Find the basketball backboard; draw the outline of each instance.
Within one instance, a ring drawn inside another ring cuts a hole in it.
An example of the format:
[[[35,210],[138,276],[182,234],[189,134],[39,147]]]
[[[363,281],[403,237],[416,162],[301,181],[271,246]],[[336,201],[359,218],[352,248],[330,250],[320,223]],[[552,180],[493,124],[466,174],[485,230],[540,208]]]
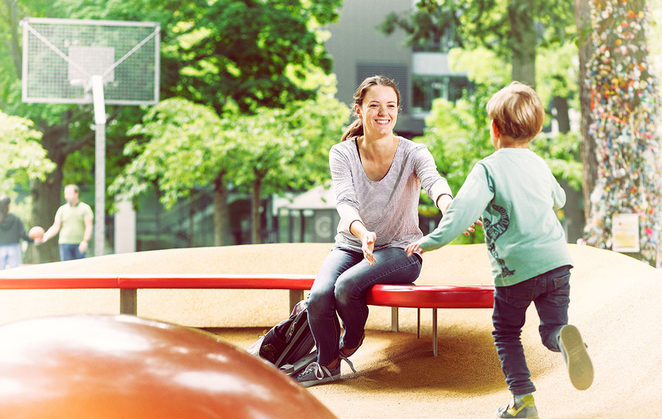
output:
[[[23,33],[23,101],[47,103],[93,103],[91,76],[101,76],[103,81],[104,99],[105,104],[128,105],[155,105],[159,98],[159,24],[151,22],[135,22],[38,18],[27,18],[22,21]]]

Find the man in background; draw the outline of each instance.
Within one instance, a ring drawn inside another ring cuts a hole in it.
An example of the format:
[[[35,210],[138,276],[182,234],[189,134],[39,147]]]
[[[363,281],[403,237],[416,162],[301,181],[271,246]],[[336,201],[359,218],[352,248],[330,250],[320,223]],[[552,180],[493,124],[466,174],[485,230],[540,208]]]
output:
[[[55,215],[53,224],[45,233],[40,243],[45,242],[59,233],[59,248],[60,256],[62,261],[84,258],[93,232],[93,213],[90,206],[79,200],[79,189],[77,185],[70,184],[65,186],[64,191],[65,204],[59,207]]]

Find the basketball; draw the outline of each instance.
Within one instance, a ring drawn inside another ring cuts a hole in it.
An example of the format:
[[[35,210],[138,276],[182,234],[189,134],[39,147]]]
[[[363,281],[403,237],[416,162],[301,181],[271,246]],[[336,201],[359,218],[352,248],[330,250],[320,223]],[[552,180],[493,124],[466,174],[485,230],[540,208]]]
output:
[[[41,226],[34,226],[28,231],[28,236],[33,239],[39,239],[43,238],[45,231]]]

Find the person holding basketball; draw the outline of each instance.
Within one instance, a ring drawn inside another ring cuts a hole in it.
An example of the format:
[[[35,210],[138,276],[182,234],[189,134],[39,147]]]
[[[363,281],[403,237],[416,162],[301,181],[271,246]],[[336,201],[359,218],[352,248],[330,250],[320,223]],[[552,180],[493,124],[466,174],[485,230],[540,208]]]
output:
[[[541,132],[545,112],[534,89],[515,81],[494,94],[487,104],[487,113],[491,119],[490,136],[496,151],[476,164],[468,176],[445,216],[433,232],[406,247],[407,255],[414,255],[439,248],[449,243],[481,215],[484,234],[495,284],[492,334],[508,387],[513,396],[511,402],[497,411],[497,418],[537,418],[538,414],[532,394],[536,389],[530,378],[520,337],[527,309],[533,301],[539,316],[541,341],[549,350],[563,353],[571,383],[579,390],[587,389],[593,382],[593,366],[577,327],[568,324],[571,260],[564,231],[553,208],[565,205],[565,193],[542,158],[529,149],[529,142]]]
[[[59,207],[55,215],[53,224],[44,234],[42,240],[38,241],[37,244],[45,242],[59,233],[59,246],[60,256],[62,261],[84,258],[93,232],[93,212],[89,205],[79,200],[79,189],[77,185],[71,184],[65,186],[64,190],[65,204]]]
[[[11,200],[9,196],[4,194],[0,196],[0,270],[17,267],[21,264],[21,251],[20,244],[21,240],[28,242],[33,242],[33,239],[29,237],[26,233],[25,227],[21,219],[16,215],[9,212]]]

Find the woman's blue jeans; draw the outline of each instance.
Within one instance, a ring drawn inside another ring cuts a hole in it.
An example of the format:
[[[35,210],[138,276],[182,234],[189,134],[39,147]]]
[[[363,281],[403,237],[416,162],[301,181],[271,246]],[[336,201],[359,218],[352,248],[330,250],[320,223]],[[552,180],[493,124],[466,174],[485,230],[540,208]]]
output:
[[[526,311],[532,301],[535,305],[540,319],[539,332],[544,345],[552,351],[560,352],[558,341],[560,329],[568,323],[569,290],[570,266],[563,266],[511,286],[503,287],[496,287],[495,292],[493,318],[494,329],[492,333],[498,354],[509,390],[515,395],[527,394],[535,391],[535,387],[530,378],[530,372],[527,366],[520,338],[521,330],[525,322]]]
[[[374,252],[376,263],[372,266],[365,260],[362,253],[334,247],[327,256],[317,275],[308,298],[308,319],[318,352],[318,362],[322,365],[327,365],[337,358],[341,346],[352,348],[358,346],[363,335],[369,310],[365,300],[366,292],[373,284],[412,283],[419,277],[422,265],[420,256],[416,255],[408,258],[404,249],[392,247],[380,249]],[[344,333],[341,342],[338,315],[342,322]]]

